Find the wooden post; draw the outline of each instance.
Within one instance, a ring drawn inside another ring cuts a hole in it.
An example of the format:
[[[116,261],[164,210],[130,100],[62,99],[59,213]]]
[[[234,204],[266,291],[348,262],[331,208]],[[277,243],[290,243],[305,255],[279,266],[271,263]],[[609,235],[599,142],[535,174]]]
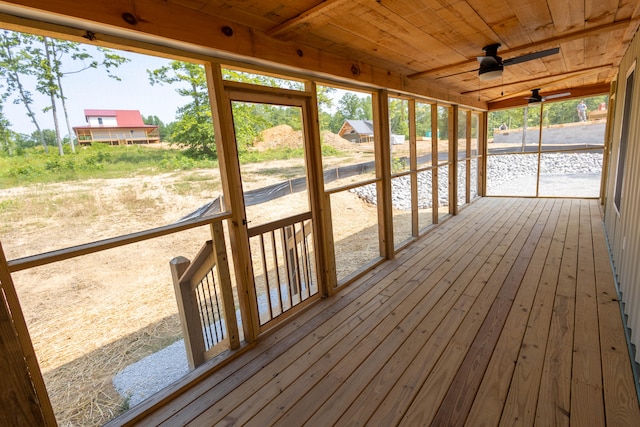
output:
[[[471,187],[470,189],[471,181],[471,150],[472,128],[472,115],[471,111],[466,111],[466,154],[465,158],[466,166],[465,191],[466,203],[470,203],[471,199]]]
[[[324,190],[324,179],[322,159],[321,140],[317,95],[317,87],[315,82],[309,81],[305,83],[305,90],[310,94],[310,98],[307,102],[304,110],[306,123],[304,127],[307,131],[306,140],[307,178],[312,218],[314,252],[316,265],[316,271],[319,289],[323,297],[331,295],[336,285],[335,276],[336,276],[330,207],[327,203]]]
[[[482,112],[480,118],[478,134],[479,132],[479,144],[481,144],[479,151],[482,155],[481,160],[478,165],[479,171],[479,192],[481,197],[485,197],[487,184],[486,180],[487,172],[488,137],[488,112]]]
[[[9,270],[4,252],[0,243],[0,370],[2,377],[2,385],[0,389],[0,425],[56,426],[57,424],[35,353]]]
[[[211,232],[213,240],[213,252],[215,265],[217,266],[218,279],[220,284],[223,302],[225,322],[229,341],[229,345],[231,349],[236,349],[240,347],[240,343],[238,325],[228,261],[223,226],[222,222],[216,222],[211,225]]]
[[[432,104],[431,109],[432,146],[432,195],[433,199],[432,204],[432,212],[433,216],[432,221],[433,225],[438,224],[439,218],[439,205],[438,182],[439,147],[438,124],[438,104]]]
[[[458,139],[459,109],[458,105],[454,105],[453,108],[449,107],[449,133],[448,137],[449,141],[449,213],[456,215],[458,214],[458,197],[457,192],[459,183],[458,182]]]
[[[417,136],[416,123],[415,100],[413,98],[409,100],[409,134],[410,156],[410,163],[411,201],[411,214],[412,236],[416,237],[419,236],[419,213],[418,206],[419,202],[417,168]]]
[[[379,180],[376,185],[377,191],[378,215],[379,236],[380,242],[380,254],[387,259],[393,259],[395,255],[394,241],[393,236],[393,220],[391,186],[391,164],[390,141],[390,133],[388,93],[385,89],[373,93],[372,99],[373,103],[373,113],[376,139],[375,137],[376,175]]]
[[[537,161],[536,189],[535,197],[539,197],[540,176],[541,168],[541,156],[542,152],[541,148],[542,140],[543,125],[544,103],[540,103],[540,113],[538,138]]]
[[[616,87],[616,83],[615,81],[610,84],[609,101],[607,108],[607,119],[605,131],[605,136],[603,154],[600,195],[600,203],[606,210],[606,194],[609,171],[609,162],[613,138],[613,134],[615,111]]]
[[[331,207],[331,194],[324,194],[324,211],[322,216],[322,220],[324,224],[325,254],[325,264],[324,269],[326,274],[325,278],[327,285],[327,296],[333,295],[336,291],[337,285],[337,275],[334,246],[333,233],[333,227]]]
[[[224,83],[219,64],[207,63],[205,67],[215,132],[218,160],[225,198],[225,207],[230,208],[232,217],[229,229],[236,276],[236,282],[245,340],[250,343],[256,340],[260,326],[257,315],[258,311],[256,301],[253,270],[251,259],[249,240],[246,224],[246,216],[238,156],[230,101],[224,90]]]
[[[170,260],[170,266],[178,310],[185,346],[188,364],[191,371],[204,362],[204,340],[200,323],[200,317],[196,299],[194,294],[190,288],[190,282],[181,282],[180,279],[191,263],[187,258],[180,256]]]

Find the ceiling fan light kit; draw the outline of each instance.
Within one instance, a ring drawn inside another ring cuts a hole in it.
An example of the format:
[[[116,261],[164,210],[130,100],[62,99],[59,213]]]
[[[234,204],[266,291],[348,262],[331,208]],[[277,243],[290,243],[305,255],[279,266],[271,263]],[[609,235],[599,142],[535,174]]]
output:
[[[503,67],[501,65],[499,68],[491,69],[486,71],[480,70],[479,73],[479,80],[482,81],[487,81],[496,79],[502,76],[503,71]]]

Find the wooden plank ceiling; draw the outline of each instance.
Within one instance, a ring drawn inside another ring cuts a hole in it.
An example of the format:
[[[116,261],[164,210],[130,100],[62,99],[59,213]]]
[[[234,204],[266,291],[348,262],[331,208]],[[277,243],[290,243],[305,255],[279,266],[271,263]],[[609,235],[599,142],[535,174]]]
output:
[[[475,106],[501,106],[500,101],[512,99],[523,105],[532,88],[540,88],[541,96],[570,91],[574,97],[607,91],[607,85],[615,78],[618,65],[640,23],[640,0],[583,0],[575,2],[560,0],[215,0],[97,0],[87,4],[70,0],[26,0],[0,1],[0,10],[12,12],[12,4],[30,11],[45,11],[49,17],[72,17],[62,24],[97,32],[88,23],[98,23],[131,31],[213,48],[219,51],[310,71],[351,78],[391,88],[425,93],[435,98]],[[506,66],[501,77],[483,82],[478,77],[478,56],[484,56],[483,46],[500,43],[497,54],[505,60],[553,48],[560,48],[558,54]]]
[[[434,80],[449,87],[455,92],[489,102],[515,97],[522,99],[533,88],[541,88],[542,95],[607,84],[616,76],[616,68],[639,24],[640,2],[636,0],[587,0],[576,2],[561,0],[328,0],[254,0],[240,1],[218,0],[168,0],[173,3],[196,9],[201,12],[222,17],[255,29],[277,39],[292,41],[397,72],[411,79]],[[560,48],[559,54],[505,67],[502,77],[495,80],[479,81],[477,70],[479,66],[476,57],[484,55],[483,46],[499,42],[498,55],[505,59],[556,47]]]

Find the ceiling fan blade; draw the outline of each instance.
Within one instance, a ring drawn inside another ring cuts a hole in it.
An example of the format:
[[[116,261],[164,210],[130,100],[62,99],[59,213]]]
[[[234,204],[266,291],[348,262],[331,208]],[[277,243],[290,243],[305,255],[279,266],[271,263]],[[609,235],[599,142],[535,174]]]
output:
[[[463,71],[456,73],[446,75],[433,78],[436,80],[451,77],[463,74],[475,72],[479,71],[479,69],[472,69],[474,70],[469,70]]]
[[[517,64],[528,61],[540,58],[559,53],[559,47],[554,48],[536,52],[527,54],[513,58],[503,60],[503,64],[504,66]]]
[[[566,92],[564,93],[554,94],[547,96],[544,97],[544,100],[548,100],[552,99],[559,98],[571,95],[571,93],[570,92]]]

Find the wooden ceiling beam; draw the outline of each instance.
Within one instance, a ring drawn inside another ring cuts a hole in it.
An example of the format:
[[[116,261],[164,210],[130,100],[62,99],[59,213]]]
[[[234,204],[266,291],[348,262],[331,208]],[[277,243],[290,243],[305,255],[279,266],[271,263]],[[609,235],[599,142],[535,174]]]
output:
[[[522,84],[530,84],[535,82],[539,82],[557,77],[561,77],[561,79],[543,83],[542,85],[546,86],[559,84],[587,75],[607,70],[613,67],[613,64],[605,64],[605,65],[581,69],[570,72],[551,75],[546,75],[541,77],[537,77],[525,80],[516,81],[503,84],[461,92],[462,95],[466,95],[474,93],[481,92],[493,89],[497,89],[506,86],[512,86]],[[512,93],[507,96],[497,98],[490,102],[494,102],[514,96],[516,94]],[[528,94],[529,90],[523,92]]]
[[[570,92],[570,96],[561,99],[566,100],[584,97],[597,96],[595,95],[609,94],[610,90],[610,84],[598,84],[598,85],[575,87],[553,91],[543,93],[542,96]],[[520,107],[527,105],[527,100],[521,96],[517,96],[499,101],[488,103],[488,111]],[[554,101],[560,101],[560,99],[556,99]]]
[[[560,44],[596,35],[601,35],[605,32],[610,32],[622,29],[628,26],[639,18],[630,18],[574,32],[551,38],[515,48],[499,51],[500,56],[505,57],[513,57],[539,50],[551,48]],[[439,73],[443,71],[452,70],[473,66],[477,68],[478,64],[476,57],[454,64],[439,67],[412,74],[406,77],[414,79]]]
[[[303,29],[308,26],[310,21],[323,14],[344,4],[347,0],[326,0],[321,3],[297,16],[286,21],[267,31],[266,34],[271,37],[277,38],[281,40],[287,40],[291,34],[298,30]]]
[[[70,34],[78,41],[90,31],[92,44],[104,44],[104,39],[115,36],[129,41],[132,46],[142,43],[146,46],[156,45],[158,51],[176,49],[250,67],[254,65],[285,74],[290,72],[309,77],[374,88],[386,88],[410,93],[447,102],[480,109],[486,109],[486,102],[462,95],[454,87],[426,79],[419,81],[406,79],[405,75],[390,68],[384,68],[292,41],[282,41],[268,36],[263,32],[231,21],[165,2],[154,0],[136,0],[134,4],[129,0],[95,0],[89,4],[75,0],[16,0],[9,3],[0,0],[0,27],[29,32],[36,28],[56,26],[61,34]]]

